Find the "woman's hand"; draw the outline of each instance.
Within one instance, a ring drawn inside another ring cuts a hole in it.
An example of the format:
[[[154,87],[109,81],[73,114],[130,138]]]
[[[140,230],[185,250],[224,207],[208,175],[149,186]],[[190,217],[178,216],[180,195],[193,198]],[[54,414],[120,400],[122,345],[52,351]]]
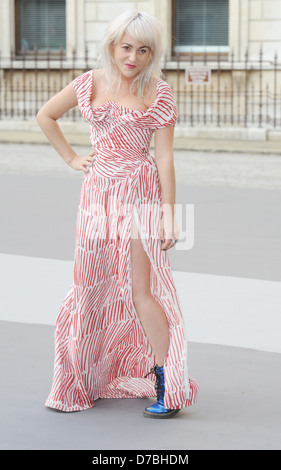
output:
[[[95,151],[91,151],[87,156],[75,156],[69,163],[70,166],[75,170],[81,170],[85,172],[86,174],[89,170],[89,165],[90,167],[93,163],[94,159]]]
[[[174,212],[173,214],[171,210],[169,211],[164,211],[160,222],[160,238],[163,250],[166,250],[175,246],[175,243],[172,243],[172,240],[178,240],[179,236],[179,231],[177,222]]]

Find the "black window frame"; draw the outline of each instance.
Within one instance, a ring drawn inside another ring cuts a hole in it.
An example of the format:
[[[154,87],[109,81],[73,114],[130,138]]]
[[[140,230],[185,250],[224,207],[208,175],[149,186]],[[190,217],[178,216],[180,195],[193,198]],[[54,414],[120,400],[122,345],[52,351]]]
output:
[[[200,50],[196,50],[192,45],[189,51],[176,51],[175,48],[177,46],[176,27],[176,12],[177,0],[172,0],[172,6],[171,10],[172,14],[172,26],[171,31],[172,29],[171,40],[171,59],[175,61],[178,56],[183,57],[188,57],[193,56],[196,60],[197,56],[200,61],[204,55],[209,57],[207,58],[213,57],[217,57],[218,53],[220,54],[221,57],[228,57],[230,52],[229,37],[229,22],[228,25],[228,46],[221,46],[222,50],[219,52],[220,46],[214,46],[213,47],[213,51],[209,50],[204,46],[200,46]],[[228,10],[229,6],[230,0],[228,0]],[[229,21],[229,14],[228,16],[228,23]]]
[[[57,50],[52,50],[48,47],[44,50],[33,49],[29,50],[24,49],[20,47],[20,43],[21,37],[20,39],[19,24],[19,4],[21,0],[15,0],[14,8],[15,26],[15,49],[14,53],[16,59],[21,59],[25,58],[30,59],[36,58],[45,60],[49,58],[52,60],[62,60],[66,59],[66,51],[67,47],[66,40],[65,36],[65,47]],[[65,20],[65,28],[67,27],[66,22],[66,17]],[[65,8],[66,10],[66,0],[65,1]]]

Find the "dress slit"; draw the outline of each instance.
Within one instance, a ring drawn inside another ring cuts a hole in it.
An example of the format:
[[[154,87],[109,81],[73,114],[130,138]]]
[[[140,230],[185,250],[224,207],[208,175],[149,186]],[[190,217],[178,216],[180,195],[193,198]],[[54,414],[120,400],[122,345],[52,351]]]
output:
[[[150,272],[150,289],[152,294],[164,311],[168,323],[170,340],[168,352],[164,364],[165,384],[166,388],[165,399],[165,408],[180,408],[180,404],[175,401],[175,395],[174,390],[175,384],[170,381],[174,374],[174,370],[178,369],[183,377],[186,388],[181,390],[182,395],[186,401],[191,393],[186,360],[187,352],[187,346],[185,330],[179,304],[179,300],[175,288],[170,266],[170,262],[167,251],[163,251],[160,242],[159,233],[161,214],[161,200],[154,206],[154,212],[148,215],[149,207],[145,205],[140,217],[134,204],[133,213],[136,214],[135,220],[137,227],[138,234],[141,240],[143,248],[149,259],[151,267]],[[163,280],[163,271],[164,269],[159,261],[158,267],[152,255],[152,251],[157,253],[157,260],[162,259],[163,266],[169,266],[169,280],[171,290],[174,286],[174,299],[170,292]],[[174,353],[175,341],[180,343],[184,354],[179,363],[175,362],[179,359],[176,359]],[[142,218],[147,221],[150,216],[150,227],[153,223],[153,229],[150,238],[145,237],[146,231]],[[151,349],[151,367],[156,364],[155,357]],[[130,268],[130,295],[132,300],[131,275],[131,257],[129,264]],[[163,301],[165,291],[167,296],[167,300]],[[136,316],[138,315],[134,307],[132,303]],[[178,306],[178,312],[176,312],[176,306]]]

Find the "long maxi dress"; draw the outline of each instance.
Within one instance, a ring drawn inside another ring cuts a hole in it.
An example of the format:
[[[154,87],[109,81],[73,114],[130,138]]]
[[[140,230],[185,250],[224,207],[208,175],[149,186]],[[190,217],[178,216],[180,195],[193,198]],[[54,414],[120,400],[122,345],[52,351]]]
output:
[[[150,278],[151,293],[164,310],[168,321],[170,340],[168,353],[164,363],[165,381],[165,407],[174,409],[190,406],[196,402],[198,383],[188,375],[186,334],[179,300],[172,274],[168,251],[162,250],[159,232],[163,203],[159,176],[155,161],[149,150],[153,133],[156,129],[175,124],[179,116],[170,86],[160,78],[157,82],[157,97],[146,111],[133,110],[110,100],[94,109],[90,105],[94,75],[94,70],[89,70],[74,79],[72,83],[77,95],[78,105],[83,117],[89,123],[91,143],[96,152],[94,163],[83,177],[78,207],[76,226],[73,282],[62,303],[55,325],[55,354],[53,383],[45,406],[68,412],[84,410],[94,406],[94,401],[100,398],[122,398],[155,397],[155,378],[151,375],[144,377],[156,363],[154,354],[139,319],[132,300],[131,264],[130,249],[132,216],[136,222],[143,247],[151,263]]]

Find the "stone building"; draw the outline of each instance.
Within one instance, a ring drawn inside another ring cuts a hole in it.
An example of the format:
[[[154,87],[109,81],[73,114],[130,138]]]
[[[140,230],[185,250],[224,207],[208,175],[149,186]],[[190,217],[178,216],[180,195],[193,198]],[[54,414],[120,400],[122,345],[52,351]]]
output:
[[[7,117],[16,100],[18,116],[26,108],[23,114],[24,120],[34,113],[34,109],[29,111],[28,101],[39,104],[69,81],[82,70],[89,69],[95,66],[101,38],[109,21],[126,9],[139,9],[155,15],[163,24],[163,39],[166,51],[163,61],[166,77],[176,94],[181,114],[181,124],[188,127],[217,125],[257,127],[281,126],[281,90],[280,86],[281,36],[281,0],[145,0],[139,1],[89,0],[0,0],[0,7],[0,119]],[[187,72],[190,67],[199,67],[211,70],[211,82],[196,84],[187,82]],[[33,98],[35,89],[39,98]]]
[[[173,45],[172,37],[178,24],[176,32],[179,37],[182,33],[181,28],[185,28],[196,22],[199,30],[193,36],[191,32],[182,35],[182,42],[177,38],[183,50],[193,45],[193,51],[197,52],[205,46],[212,52],[216,51],[220,45],[222,51],[227,53],[232,49],[237,58],[243,59],[243,53],[249,47],[249,60],[257,59],[262,42],[266,58],[271,59],[275,49],[281,57],[281,0],[148,0],[138,1],[124,0],[120,2],[112,0],[35,0],[0,0],[0,40],[2,57],[9,58],[11,50],[19,50],[24,40],[24,32],[18,30],[29,22],[36,29],[34,23],[43,22],[55,17],[60,17],[61,27],[65,32],[65,41],[64,46],[67,57],[71,58],[73,48],[77,50],[77,55],[83,57],[86,44],[89,48],[89,56],[96,57],[98,44],[108,22],[125,9],[137,9],[146,11],[158,17],[164,27],[164,38],[169,58],[173,55]],[[218,43],[208,44],[211,38],[211,34],[207,35],[204,45],[200,36],[204,28],[208,29],[208,23],[212,23],[209,27],[215,26],[212,31]],[[32,47],[41,34],[43,30],[37,29]],[[45,15],[45,20],[40,19],[40,15]],[[198,44],[193,40],[195,36],[198,40]],[[49,37],[52,34],[50,26]],[[34,16],[30,17],[31,12]]]

